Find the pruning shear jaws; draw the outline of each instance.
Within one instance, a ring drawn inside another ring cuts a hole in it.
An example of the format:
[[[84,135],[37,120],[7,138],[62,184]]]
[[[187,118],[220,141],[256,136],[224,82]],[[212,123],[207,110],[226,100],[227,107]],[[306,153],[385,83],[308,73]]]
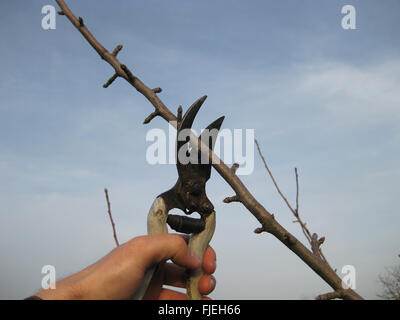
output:
[[[206,97],[206,95],[199,99],[188,109],[177,127],[176,162],[178,174],[178,179],[172,188],[156,197],[148,213],[147,225],[148,235],[168,233],[167,225],[178,232],[191,234],[188,245],[191,252],[201,259],[214,233],[216,223],[214,206],[207,196],[205,186],[211,175],[211,164],[201,151],[198,145],[196,146],[190,141],[189,134],[195,118]],[[211,151],[214,147],[216,139],[224,117],[220,117],[209,125],[201,134],[199,138]],[[191,300],[203,299],[198,289],[198,283],[203,273],[201,265],[198,269],[190,271],[187,286],[187,298]],[[156,265],[146,271],[141,287],[135,294],[134,299],[142,299],[156,269]],[[176,208],[182,210],[186,216],[168,214],[170,210]],[[199,213],[200,219],[187,217],[194,212]]]

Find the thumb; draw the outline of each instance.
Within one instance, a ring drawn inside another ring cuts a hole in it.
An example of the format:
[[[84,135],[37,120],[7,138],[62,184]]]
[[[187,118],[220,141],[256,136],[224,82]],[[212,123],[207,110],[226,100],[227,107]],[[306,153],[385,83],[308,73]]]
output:
[[[158,235],[153,235],[143,236],[135,238],[135,246],[141,253],[142,258],[141,261],[141,266],[144,270],[151,266],[170,259],[176,264],[184,268],[195,269],[200,266],[200,259],[191,253],[185,240],[182,236],[175,234],[160,234]]]

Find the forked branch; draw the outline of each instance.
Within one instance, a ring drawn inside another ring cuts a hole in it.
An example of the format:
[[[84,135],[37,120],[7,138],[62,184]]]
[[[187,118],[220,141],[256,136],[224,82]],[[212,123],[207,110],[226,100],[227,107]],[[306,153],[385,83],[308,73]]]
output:
[[[197,136],[192,133],[189,137],[195,146],[198,143],[200,151],[208,154],[213,166],[221,176],[232,188],[240,199],[242,204],[250,211],[261,224],[264,230],[272,234],[290,249],[335,290],[341,289],[341,280],[337,274],[325,263],[318,258],[308,249],[276,221],[271,213],[266,210],[253,196],[234,172],[229,168],[211,151],[207,147]],[[65,15],[101,57],[113,67],[117,76],[125,79],[153,105],[159,116],[167,121],[176,128],[177,118],[164,104],[153,90],[147,86],[124,65],[120,63],[116,56],[106,50],[89,31],[86,24],[82,24],[75,16],[63,0],[56,0],[62,11]],[[362,299],[357,293],[352,290],[347,290],[342,297],[346,299]]]
[[[297,219],[293,222],[300,224],[302,231],[309,243],[311,247],[312,252],[324,262],[329,265],[329,264],[320,247],[325,240],[325,236],[318,239],[318,235],[315,233],[311,234],[311,233],[306,225],[300,217],[299,212],[299,184],[298,171],[295,167],[296,189],[296,209],[293,208],[287,199],[283,194],[278,185],[262,153],[261,149],[257,140],[255,138],[255,143],[257,147],[258,152],[269,175],[275,186],[279,194],[295,217]]]

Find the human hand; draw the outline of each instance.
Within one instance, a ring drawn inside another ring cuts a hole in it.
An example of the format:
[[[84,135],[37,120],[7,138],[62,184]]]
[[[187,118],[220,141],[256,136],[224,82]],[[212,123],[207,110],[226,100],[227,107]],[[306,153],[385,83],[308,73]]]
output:
[[[163,284],[178,287],[186,287],[186,269],[194,269],[200,267],[200,262],[198,258],[192,255],[186,243],[187,238],[174,234],[155,235],[136,237],[116,248],[107,255],[89,267],[71,276],[56,283],[56,289],[39,290],[35,295],[43,299],[130,299],[139,288],[145,272],[151,266],[158,264],[158,269],[154,276],[144,297],[146,299],[185,299],[186,295],[176,291],[163,288]],[[205,274],[199,282],[199,290],[201,294],[206,295],[213,291],[215,287],[215,278],[211,275],[216,269],[216,255],[212,248],[208,247],[204,255],[202,265]],[[173,263],[164,263],[171,258]]]
[[[189,266],[180,265],[173,260],[173,263],[164,261],[159,263],[158,267],[143,298],[143,299],[160,300],[184,300],[187,298],[186,294],[174,290],[163,288],[164,285],[181,288],[186,288],[186,284],[188,280],[188,276],[187,269]],[[200,279],[199,284],[199,293],[204,296],[209,294],[214,290],[216,283],[216,279],[211,275],[215,272],[216,266],[216,255],[214,250],[209,245],[203,255],[202,267],[204,274]],[[187,237],[183,237],[186,242],[190,239]],[[194,258],[198,261],[197,257]]]

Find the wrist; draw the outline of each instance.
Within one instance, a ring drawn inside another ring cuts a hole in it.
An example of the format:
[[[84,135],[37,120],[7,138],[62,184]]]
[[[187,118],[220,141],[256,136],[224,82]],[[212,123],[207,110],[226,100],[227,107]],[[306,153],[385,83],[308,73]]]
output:
[[[33,295],[43,300],[77,300],[84,299],[81,288],[80,281],[69,281],[66,279],[56,283],[56,289],[42,289]]]

